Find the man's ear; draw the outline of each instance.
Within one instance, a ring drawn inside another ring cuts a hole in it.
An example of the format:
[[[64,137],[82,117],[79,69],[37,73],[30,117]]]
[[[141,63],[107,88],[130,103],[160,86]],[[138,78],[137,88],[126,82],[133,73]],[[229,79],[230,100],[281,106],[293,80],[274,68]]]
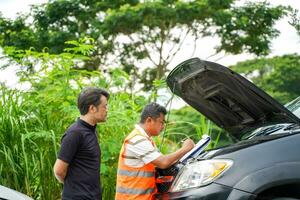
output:
[[[89,112],[94,113],[96,110],[94,105],[90,105],[88,111]]]

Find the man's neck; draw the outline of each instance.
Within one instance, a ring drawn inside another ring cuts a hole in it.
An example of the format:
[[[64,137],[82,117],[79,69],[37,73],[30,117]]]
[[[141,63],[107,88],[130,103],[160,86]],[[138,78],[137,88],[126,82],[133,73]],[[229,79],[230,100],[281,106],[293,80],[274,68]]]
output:
[[[142,128],[149,137],[151,137],[153,136],[148,133],[146,128],[144,124],[139,123],[138,125]]]
[[[96,122],[94,122],[94,121],[90,116],[86,115],[82,115],[81,114],[80,119],[93,126],[97,125],[96,124]]]

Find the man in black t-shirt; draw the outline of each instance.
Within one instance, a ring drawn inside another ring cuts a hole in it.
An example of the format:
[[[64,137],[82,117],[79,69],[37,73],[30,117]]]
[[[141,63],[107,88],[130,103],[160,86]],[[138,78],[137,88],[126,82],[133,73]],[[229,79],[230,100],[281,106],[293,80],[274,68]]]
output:
[[[62,197],[63,200],[101,200],[102,198],[101,192],[100,171],[101,153],[96,128],[97,122],[106,122],[107,112],[107,102],[109,98],[109,93],[102,89],[94,88],[88,88],[83,90],[78,97],[77,105],[81,115],[80,116],[77,121],[70,126],[63,136],[61,142],[61,148],[54,166],[54,174],[58,181],[64,184],[63,188]]]

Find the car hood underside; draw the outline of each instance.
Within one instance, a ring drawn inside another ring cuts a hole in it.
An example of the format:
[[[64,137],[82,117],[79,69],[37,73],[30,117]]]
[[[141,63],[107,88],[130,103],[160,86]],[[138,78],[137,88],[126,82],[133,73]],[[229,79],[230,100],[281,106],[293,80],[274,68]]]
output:
[[[280,123],[300,123],[300,119],[291,112],[253,84],[238,74],[223,66],[209,61],[203,61],[197,58],[192,58],[182,63],[172,70],[167,79],[167,83],[172,92],[179,96],[186,102],[211,120],[219,126],[237,138],[241,138],[244,133],[253,129],[267,124]]]

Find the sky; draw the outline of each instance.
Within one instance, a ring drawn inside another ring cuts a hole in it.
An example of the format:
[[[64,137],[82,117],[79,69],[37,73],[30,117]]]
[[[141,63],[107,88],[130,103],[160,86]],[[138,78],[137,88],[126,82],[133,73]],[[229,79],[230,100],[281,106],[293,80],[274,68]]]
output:
[[[45,3],[48,1],[46,0],[0,0],[0,13],[1,11],[3,17],[12,19],[16,18],[17,14],[20,13],[29,12],[30,9],[30,5],[37,4]],[[18,79],[16,75],[16,67],[12,67],[8,68],[4,71],[0,71],[0,82],[5,82],[7,85],[11,87],[15,87],[17,82],[18,82]],[[1,49],[0,51],[0,58],[1,56]],[[1,60],[0,62],[0,67],[1,65]]]
[[[28,12],[30,9],[30,5],[32,5],[44,3],[48,2],[48,0],[0,0],[0,11],[1,11],[3,16],[12,19],[16,17],[17,13]]]
[[[282,20],[277,22],[275,27],[281,31],[280,36],[273,40],[271,49],[272,53],[268,56],[270,57],[280,55],[295,53],[300,54],[300,38],[297,34],[294,28],[288,24],[288,19],[286,18]],[[254,58],[254,56],[249,54],[233,55],[227,55],[224,57],[220,56],[208,57],[214,53],[214,48],[217,44],[217,40],[214,38],[206,38],[206,39],[199,41],[198,47],[194,56],[206,60],[214,61],[226,66],[235,64],[240,61]],[[17,13],[21,13],[28,12],[31,4],[38,4],[45,3],[49,0],[0,0],[0,11],[4,17],[14,19],[17,15]],[[0,72],[0,82],[6,82],[6,84],[12,87],[16,84],[18,79],[15,74],[16,70],[15,66],[8,69]],[[175,58],[171,64],[171,68],[175,67],[178,64],[191,57],[184,52],[189,52],[184,49],[190,49],[193,44],[189,43],[182,47],[183,50],[180,55]],[[300,0],[266,0],[273,5],[288,5],[296,9],[300,10]],[[236,3],[241,6],[246,0],[240,0]],[[252,2],[258,0],[251,0]],[[1,50],[0,55],[1,57]]]

